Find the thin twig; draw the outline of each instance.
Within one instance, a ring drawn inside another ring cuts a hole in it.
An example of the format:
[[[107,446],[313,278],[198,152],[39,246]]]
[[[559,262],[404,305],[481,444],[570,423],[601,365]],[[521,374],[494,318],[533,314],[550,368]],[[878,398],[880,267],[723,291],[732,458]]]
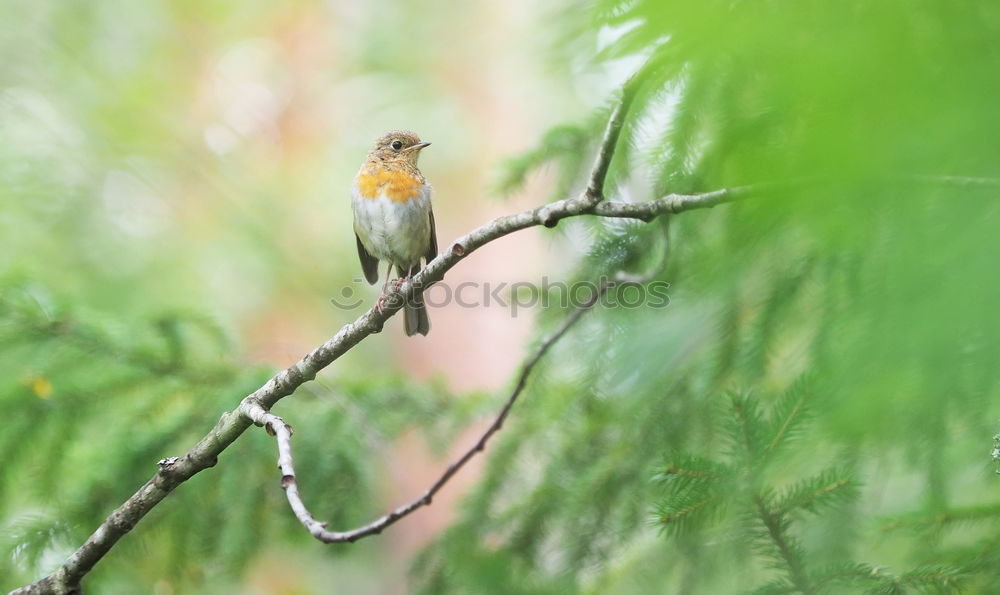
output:
[[[594,306],[614,283],[605,281],[591,298],[577,309],[551,334],[541,341],[530,357],[523,363],[514,388],[492,423],[472,446],[446,468],[444,472],[416,499],[367,524],[352,530],[340,532],[326,530],[327,524],[314,518],[301,499],[291,449],[292,428],[279,417],[266,411],[260,404],[246,401],[241,404],[241,411],[257,424],[262,426],[275,436],[278,448],[278,465],[282,473],[281,482],[290,506],[298,519],[315,538],[325,543],[353,542],[368,536],[381,533],[384,529],[420,508],[431,504],[434,497],[461,468],[478,453],[484,450],[489,439],[500,430],[514,404],[525,388],[531,372],[551,347]]]
[[[608,121],[590,176],[587,187],[581,198],[592,206],[605,199],[604,188],[607,176],[627,115],[640,88],[646,80],[650,69],[656,64],[656,60],[651,59],[646,61],[640,69],[631,75],[622,87],[621,96]]]
[[[623,93],[622,100],[615,106],[609,119],[591,174],[587,187],[582,198],[592,205],[604,199],[604,187],[613,154],[614,154],[631,100],[631,94]]]

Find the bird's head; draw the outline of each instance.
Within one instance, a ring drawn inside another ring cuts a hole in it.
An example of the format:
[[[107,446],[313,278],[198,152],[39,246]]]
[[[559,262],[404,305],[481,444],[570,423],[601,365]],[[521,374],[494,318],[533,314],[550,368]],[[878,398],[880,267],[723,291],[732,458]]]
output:
[[[392,161],[404,161],[416,165],[420,151],[431,143],[422,141],[414,132],[397,130],[388,132],[376,140],[375,144],[369,153],[369,160]]]

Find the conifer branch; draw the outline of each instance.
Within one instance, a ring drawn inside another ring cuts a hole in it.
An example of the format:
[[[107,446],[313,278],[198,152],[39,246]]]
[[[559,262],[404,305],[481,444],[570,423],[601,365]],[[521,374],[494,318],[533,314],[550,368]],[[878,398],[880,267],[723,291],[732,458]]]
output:
[[[697,479],[714,479],[718,477],[715,473],[693,469],[682,468],[672,464],[663,471],[666,475],[674,475],[682,477]]]
[[[953,525],[966,523],[970,524],[988,521],[996,522],[1000,517],[1000,504],[993,503],[983,505],[953,508],[947,508],[941,511],[930,513],[915,513],[884,520],[881,526],[881,530],[888,531],[904,528],[935,529]]]
[[[684,519],[696,513],[703,508],[713,503],[717,497],[713,494],[685,507],[662,515],[659,520],[661,524],[667,525]]]
[[[813,591],[796,547],[786,535],[786,525],[781,513],[771,509],[762,496],[758,495],[753,500],[760,520],[766,529],[767,535],[776,549],[780,558],[784,563],[789,574],[789,579],[799,592],[807,595]]]
[[[857,485],[846,472],[838,469],[832,469],[792,487],[775,505],[775,510],[781,513],[788,513],[798,509],[813,511],[833,504],[842,499],[848,498],[856,492]]]
[[[797,419],[805,401],[804,397],[797,400],[794,404],[792,409],[785,418],[769,444],[764,450],[770,452],[774,451],[778,445],[787,434],[788,430]]]

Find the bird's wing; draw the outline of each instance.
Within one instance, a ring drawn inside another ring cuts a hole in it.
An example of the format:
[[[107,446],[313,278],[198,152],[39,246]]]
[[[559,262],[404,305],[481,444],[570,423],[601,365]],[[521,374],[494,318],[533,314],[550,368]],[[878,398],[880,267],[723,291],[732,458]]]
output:
[[[438,255],[438,247],[436,235],[436,227],[432,204],[429,208],[428,212],[430,227],[430,241],[425,256],[426,261],[429,262]],[[429,184],[424,184],[424,193],[430,203],[432,189]]]
[[[430,242],[425,257],[426,261],[429,262],[437,256],[438,252],[438,248],[436,236],[436,228],[433,210],[429,209],[430,235]]]
[[[377,269],[378,263],[378,259],[371,255],[364,246],[356,231],[355,233],[358,253],[364,275],[369,284],[375,284],[378,280],[378,273]]]
[[[362,198],[359,194],[356,183],[352,193],[352,209],[354,217],[354,230],[359,258],[364,275],[369,284],[375,284],[378,280],[378,259],[367,250],[359,234],[359,204],[366,199]]]

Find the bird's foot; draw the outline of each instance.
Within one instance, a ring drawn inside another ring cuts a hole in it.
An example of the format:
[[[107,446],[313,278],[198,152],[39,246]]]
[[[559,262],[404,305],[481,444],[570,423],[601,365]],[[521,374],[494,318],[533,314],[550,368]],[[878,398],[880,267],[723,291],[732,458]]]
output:
[[[406,279],[402,278],[393,278],[395,279],[388,280],[384,286],[380,295],[375,302],[375,308],[379,313],[383,313],[387,302],[391,300],[388,294],[399,290]]]

